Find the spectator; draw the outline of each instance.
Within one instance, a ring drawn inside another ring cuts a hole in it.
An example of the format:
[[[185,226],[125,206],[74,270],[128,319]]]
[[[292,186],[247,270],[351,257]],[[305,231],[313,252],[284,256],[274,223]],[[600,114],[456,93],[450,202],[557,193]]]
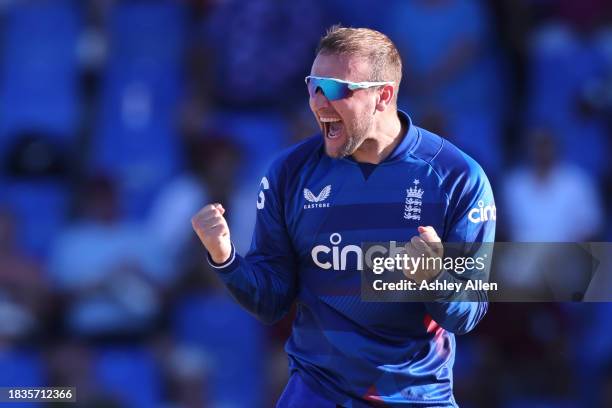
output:
[[[114,336],[143,334],[154,326],[162,305],[162,296],[166,287],[172,283],[173,276],[164,251],[158,248],[142,225],[127,223],[118,218],[117,196],[113,182],[105,177],[97,177],[88,181],[79,195],[81,202],[77,219],[64,230],[57,242],[51,257],[50,278],[55,283],[57,291],[64,296],[67,303],[66,322],[71,333],[87,336]]]
[[[12,214],[5,210],[0,209],[0,339],[11,341],[31,340],[37,335],[43,334],[45,322],[50,316],[48,284],[42,273],[42,269],[39,263],[25,255],[16,243],[16,230],[15,219]]]
[[[599,193],[593,179],[581,169],[559,158],[554,135],[547,130],[532,130],[525,139],[528,144],[528,163],[512,171],[507,178],[502,197],[511,240],[522,242],[579,242],[591,240],[598,236],[602,225],[602,217]]]
[[[185,147],[187,169],[164,185],[155,199],[147,223],[151,234],[168,253],[174,265],[180,266],[184,261],[181,256],[193,234],[188,220],[200,207],[205,201],[227,201],[233,198],[237,172],[241,158],[241,151],[223,131],[214,129],[203,130],[201,125],[188,114],[184,117],[182,125],[183,142]]]
[[[564,160],[579,165],[599,182],[607,168],[609,143],[606,125],[606,109],[598,106],[603,95],[600,89],[605,89],[607,77],[612,67],[612,61],[606,56],[605,37],[601,36],[597,27],[592,25],[589,29],[576,30],[580,22],[570,23],[557,19],[536,28],[531,34],[529,39],[528,64],[527,118],[530,123],[547,123],[553,132],[555,139],[562,147],[559,151],[559,156]]]
[[[602,217],[599,193],[593,180],[581,169],[558,158],[554,137],[548,130],[531,130],[526,140],[529,144],[527,164],[512,171],[508,176],[502,194],[502,219],[506,219],[510,240],[531,244],[515,245],[496,258],[498,277],[507,290],[514,290],[513,297],[525,296],[529,299],[543,301],[575,301],[583,299],[591,282],[591,258],[576,245],[546,245],[545,243],[563,242],[567,243],[588,241],[596,238],[602,229]],[[516,259],[520,259],[520,268],[516,264]]]

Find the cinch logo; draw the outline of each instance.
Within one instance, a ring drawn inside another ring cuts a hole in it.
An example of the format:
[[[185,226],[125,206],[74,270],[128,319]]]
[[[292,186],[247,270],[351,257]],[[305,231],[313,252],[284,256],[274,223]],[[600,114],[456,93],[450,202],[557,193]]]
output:
[[[346,270],[348,260],[351,259],[355,261],[357,271],[363,270],[363,262],[364,258],[362,248],[356,245],[348,245],[341,247],[342,237],[340,233],[331,233],[329,240],[332,245],[331,247],[324,245],[317,245],[312,249],[311,254],[313,262],[319,267],[323,269],[332,269],[338,271],[342,271]],[[405,249],[401,246],[397,246],[397,241],[390,241],[389,248],[381,245],[374,245],[368,248],[365,255],[366,264],[372,269],[373,264],[372,260],[375,254],[381,254],[378,256],[385,256],[388,252],[390,257],[394,257],[398,254],[405,254]]]
[[[468,215],[468,219],[473,223],[477,223],[484,222],[489,220],[496,221],[496,209],[495,205],[484,205],[484,203],[481,199],[478,203],[478,208],[474,208],[469,211]]]
[[[330,206],[329,202],[328,204],[323,202],[328,199],[331,193],[331,185],[327,185],[322,189],[320,193],[316,196],[308,189],[304,187],[303,194],[305,199],[309,202],[314,204],[305,204],[303,209],[318,208],[326,208]]]

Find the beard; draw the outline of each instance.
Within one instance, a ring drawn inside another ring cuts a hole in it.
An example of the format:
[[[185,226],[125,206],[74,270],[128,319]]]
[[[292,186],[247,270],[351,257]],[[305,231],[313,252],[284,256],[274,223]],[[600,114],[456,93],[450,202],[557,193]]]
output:
[[[326,154],[330,157],[336,159],[344,158],[350,156],[355,153],[366,139],[372,126],[372,120],[368,120],[368,118],[362,117],[356,120],[349,128],[344,122],[344,131],[346,135],[346,141],[339,147],[332,150],[328,144],[325,145]]]

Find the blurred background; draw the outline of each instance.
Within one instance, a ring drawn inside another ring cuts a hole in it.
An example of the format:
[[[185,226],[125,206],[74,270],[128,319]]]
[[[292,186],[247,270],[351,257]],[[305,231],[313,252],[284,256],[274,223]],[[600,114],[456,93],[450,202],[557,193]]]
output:
[[[332,23],[371,27],[386,33],[398,44],[405,66],[399,104],[419,125],[447,137],[480,162],[492,181],[498,208],[498,241],[610,241],[612,237],[611,127],[612,117],[612,3],[608,0],[351,0],[145,0],[0,0],[0,386],[77,386],[79,407],[272,407],[287,380],[287,360],[282,348],[290,330],[291,316],[268,328],[241,310],[229,297],[205,262],[205,253],[192,232],[189,219],[205,202],[224,202],[236,248],[243,253],[250,245],[258,183],[271,159],[284,148],[318,130],[309,109],[303,77],[309,73],[317,40]],[[556,407],[612,407],[612,306],[608,303],[496,304],[473,333],[459,338],[455,375],[456,397],[462,407],[541,408]]]

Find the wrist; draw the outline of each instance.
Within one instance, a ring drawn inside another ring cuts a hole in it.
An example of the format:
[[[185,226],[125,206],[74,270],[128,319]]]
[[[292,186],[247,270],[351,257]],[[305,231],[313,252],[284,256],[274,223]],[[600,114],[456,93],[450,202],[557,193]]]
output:
[[[213,253],[209,251],[209,255],[211,260],[216,264],[220,265],[225,263],[230,259],[231,255],[231,249],[229,252],[219,253]]]
[[[216,269],[222,269],[230,265],[234,261],[235,257],[235,250],[234,246],[230,244],[230,250],[228,255],[226,256],[222,253],[220,256],[219,253],[215,253],[216,257],[213,257],[213,254],[209,251],[207,256],[209,264]]]

